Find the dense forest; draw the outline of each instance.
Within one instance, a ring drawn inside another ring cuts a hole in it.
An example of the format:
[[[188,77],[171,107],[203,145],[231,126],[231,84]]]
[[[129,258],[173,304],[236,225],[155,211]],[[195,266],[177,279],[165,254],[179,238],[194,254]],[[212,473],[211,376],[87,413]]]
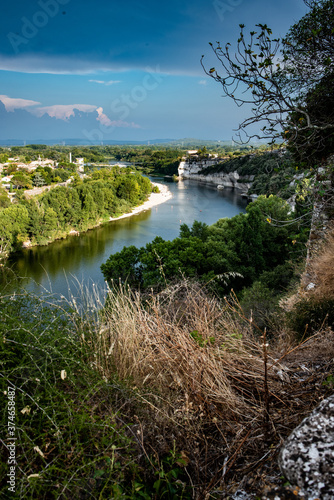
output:
[[[113,167],[94,171],[89,175],[82,178],[77,174],[72,177],[70,184],[63,186],[56,185],[40,194],[35,196],[26,197],[24,192],[20,193],[15,202],[0,209],[0,244],[1,254],[4,258],[12,251],[21,247],[23,242],[29,241],[29,244],[46,244],[58,238],[64,237],[71,231],[84,231],[97,225],[129,211],[135,206],[144,202],[152,191],[152,186],[148,178],[136,173],[131,173],[129,169],[121,169],[117,167]]]

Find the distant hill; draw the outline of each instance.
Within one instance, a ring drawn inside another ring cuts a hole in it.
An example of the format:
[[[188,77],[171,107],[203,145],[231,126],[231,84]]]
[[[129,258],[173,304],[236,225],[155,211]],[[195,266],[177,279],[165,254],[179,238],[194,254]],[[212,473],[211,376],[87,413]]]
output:
[[[51,140],[41,139],[36,139],[29,141],[13,139],[14,140],[0,140],[0,146],[22,146],[31,144],[56,145],[78,146],[107,145],[134,145],[151,144],[170,143],[175,141],[172,139],[157,139],[145,141],[121,141],[107,140],[102,142],[96,141],[87,141],[87,139],[72,138],[70,139],[55,139]]]
[[[181,139],[151,139],[143,141],[121,141],[109,140],[103,141],[102,145],[145,145],[168,144],[177,147],[184,147],[189,148],[193,147],[214,146],[232,146],[232,140],[204,140],[192,138],[183,138]],[[57,138],[52,140],[38,139],[28,141],[16,139],[0,140],[0,146],[22,146],[32,144],[59,145],[76,146],[101,145],[101,142],[95,141],[91,142],[86,139],[79,138],[61,139]]]

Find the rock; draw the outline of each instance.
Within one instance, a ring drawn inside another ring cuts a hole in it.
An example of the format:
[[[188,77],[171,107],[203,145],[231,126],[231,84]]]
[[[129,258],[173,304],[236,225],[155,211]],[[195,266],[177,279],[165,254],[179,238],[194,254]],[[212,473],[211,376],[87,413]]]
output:
[[[250,500],[253,498],[249,494],[242,490],[238,490],[231,496],[231,500]]]
[[[279,458],[279,465],[282,472],[291,484],[300,487],[300,492],[308,500],[333,500],[334,496],[334,394],[332,396],[321,402],[319,406],[306,418],[302,422],[292,433],[282,447]]]

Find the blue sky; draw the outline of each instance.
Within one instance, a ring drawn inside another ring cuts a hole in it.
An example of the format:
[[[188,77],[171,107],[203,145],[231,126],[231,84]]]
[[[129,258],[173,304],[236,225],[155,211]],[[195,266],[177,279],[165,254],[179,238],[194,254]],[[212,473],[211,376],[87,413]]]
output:
[[[201,139],[228,140],[232,138],[233,131],[247,114],[247,109],[238,108],[230,101],[221,97],[222,88],[205,75],[199,61],[203,53],[208,66],[217,64],[212,56],[209,42],[233,42],[237,39],[240,23],[246,24],[246,30],[251,31],[257,23],[268,23],[276,36],[283,36],[291,25],[302,17],[307,10],[303,0],[266,1],[262,0],[191,0],[160,2],[156,0],[108,0],[17,0],[11,3],[7,0],[3,5],[0,23],[0,140],[17,139],[28,141],[77,138],[86,139],[87,143],[126,140],[176,139],[190,137]]]

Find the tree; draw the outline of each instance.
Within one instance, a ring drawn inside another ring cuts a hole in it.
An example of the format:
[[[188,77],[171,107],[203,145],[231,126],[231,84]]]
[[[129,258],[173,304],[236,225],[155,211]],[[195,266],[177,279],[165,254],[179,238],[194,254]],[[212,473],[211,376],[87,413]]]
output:
[[[272,270],[275,266],[283,264],[294,252],[295,248],[291,241],[297,225],[290,224],[285,227],[278,227],[270,220],[291,221],[288,213],[289,207],[285,201],[273,196],[268,197],[262,196],[247,206],[247,214],[239,214],[230,219],[221,219],[211,227],[196,220],[191,228],[184,224],[180,227],[180,237],[167,241],[157,236],[153,241],[138,249],[132,246],[110,256],[101,269],[105,279],[109,282],[117,283],[119,279],[134,288],[147,289],[154,286],[162,286],[182,275],[198,279],[203,282],[212,284],[218,293],[226,294],[231,284],[236,292],[245,286],[250,286],[263,272]],[[227,284],[219,279],[228,272],[234,281]]]
[[[40,187],[45,185],[46,183],[45,178],[38,172],[36,172],[33,176],[33,185],[37,187]]]
[[[209,44],[222,67],[224,77],[214,67],[206,69],[202,57],[201,62],[205,72],[223,87],[224,95],[233,99],[239,107],[247,103],[253,106],[251,116],[247,118],[239,125],[238,136],[243,142],[247,142],[253,137],[260,139],[270,139],[273,143],[278,139],[296,143],[296,150],[300,148],[297,138],[302,137],[301,145],[307,143],[310,147],[318,142],[323,135],[333,134],[334,124],[332,119],[314,112],[314,105],[319,99],[319,94],[325,86],[329,93],[332,101],[333,90],[329,84],[334,74],[334,0],[304,0],[310,11],[298,22],[292,26],[284,39],[272,38],[272,30],[265,24],[258,24],[255,31],[251,31],[248,38],[243,31],[245,27],[242,23],[236,51],[233,55],[228,42],[224,48],[218,41],[216,46]],[[333,151],[332,147],[322,148],[320,156],[328,157]],[[263,124],[260,132],[248,132],[250,126]],[[327,98],[323,98],[322,107]]]
[[[28,175],[22,172],[16,172],[12,178],[12,181],[13,185],[23,188],[27,189],[31,189],[32,188],[32,184],[31,179]]]
[[[142,283],[142,266],[140,263],[140,251],[141,250],[132,245],[128,247],[124,247],[122,251],[111,255],[106,262],[107,263],[101,265],[101,269],[104,276],[111,284],[114,280],[115,284],[128,282],[134,287],[139,287]]]
[[[312,118],[313,128],[304,128],[306,119],[304,115],[298,111],[291,113],[291,117],[296,124],[298,124],[296,128],[288,129],[285,133],[289,149],[293,154],[295,159],[306,165],[314,165],[319,159],[324,160],[334,152],[334,135],[333,131],[334,119],[334,74],[328,74],[307,94],[304,108],[307,112],[308,116]]]
[[[6,190],[0,187],[0,209],[3,208],[5,208],[11,205],[11,203],[7,193]]]
[[[6,208],[2,209],[0,212],[0,259],[4,258],[24,240],[27,234],[29,220],[29,216],[27,208],[18,204],[14,204]]]
[[[121,176],[119,186],[118,184],[117,193],[118,197],[126,200],[133,204],[138,203],[139,199],[140,188],[138,183],[136,179],[130,176]]]

